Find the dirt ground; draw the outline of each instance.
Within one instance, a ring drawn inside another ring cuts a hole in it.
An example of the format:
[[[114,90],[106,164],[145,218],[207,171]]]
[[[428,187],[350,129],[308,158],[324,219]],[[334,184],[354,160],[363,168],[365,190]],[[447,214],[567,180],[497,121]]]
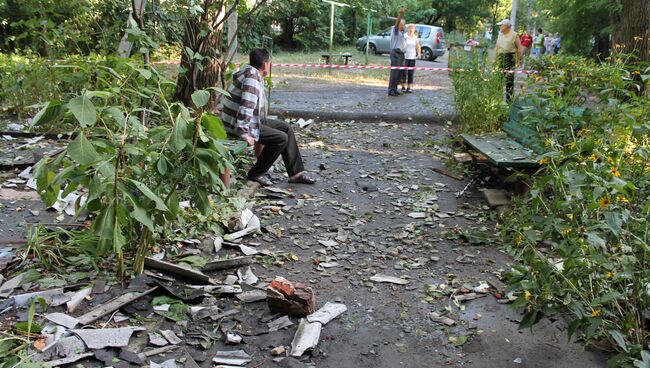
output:
[[[290,196],[260,191],[253,196],[253,211],[260,217],[263,227],[272,226],[280,237],[267,232],[243,241],[262,253],[250,269],[261,280],[254,286],[263,287],[278,275],[314,288],[318,307],[328,302],[344,303],[349,310],[323,327],[317,348],[299,359],[285,358],[280,361],[269,352],[275,347],[290,345],[299,320],[292,317],[293,326],[270,333],[265,323],[274,318],[264,301],[245,303],[224,294],[195,303],[212,303],[222,310],[236,309],[238,314],[218,321],[190,321],[186,327],[154,315],[153,319],[134,318],[135,314],[151,317],[151,296],[121,311],[130,318],[120,323],[110,322],[109,327],[140,325],[148,330],[135,334],[126,350],[141,352],[150,348],[147,334],[169,328],[183,339],[178,350],[150,358],[157,363],[174,357],[184,367],[211,367],[215,351],[244,349],[253,359],[246,367],[462,367],[526,367],[581,368],[605,366],[606,356],[566,341],[566,324],[562,319],[544,320],[531,330],[518,331],[521,314],[506,304],[500,304],[494,294],[507,295],[507,288],[499,279],[513,261],[493,243],[495,211],[487,206],[479,190],[483,185],[474,185],[458,197],[470,179],[456,180],[434,172],[431,168],[445,168],[441,158],[451,154],[448,138],[454,134],[452,124],[410,124],[408,118],[369,123],[357,120],[317,121],[302,129],[295,125],[307,169],[319,180],[315,185],[287,185],[280,165],[273,175],[280,180],[278,187],[292,191]],[[354,113],[404,111],[414,115],[436,111],[453,112],[453,96],[448,78],[437,76],[413,94],[394,98],[386,97],[386,87],[352,80],[338,81],[286,77],[272,94],[273,108],[336,110]],[[71,220],[44,210],[38,200],[18,198],[0,200],[0,237],[14,239],[24,237],[27,222]],[[81,361],[87,367],[111,364],[120,367],[139,366],[117,357],[120,352],[114,349],[101,356],[105,364],[91,358]],[[82,312],[122,292],[116,287],[91,297]],[[456,298],[488,283],[489,289],[472,300],[457,302]],[[226,331],[234,331],[244,338],[240,345],[228,345],[223,341]],[[431,320],[431,312],[444,314],[455,322],[451,327]],[[380,274],[399,278],[399,284],[370,280]],[[7,318],[25,319],[24,313],[0,316],[0,324],[6,328]],[[240,255],[236,249],[226,247],[215,256]],[[220,282],[236,271],[209,273]],[[202,348],[200,342],[206,335],[217,341]],[[203,255],[214,257],[210,244],[202,249]],[[477,242],[479,234],[491,235]],[[15,173],[6,175],[3,180],[15,177]]]

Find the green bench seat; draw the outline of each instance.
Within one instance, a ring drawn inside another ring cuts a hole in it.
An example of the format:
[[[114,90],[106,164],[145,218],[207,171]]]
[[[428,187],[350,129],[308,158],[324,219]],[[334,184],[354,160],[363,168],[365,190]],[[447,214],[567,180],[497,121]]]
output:
[[[468,145],[488,158],[496,167],[513,168],[536,168],[540,166],[539,159],[545,152],[542,139],[537,131],[523,124],[525,114],[533,110],[545,108],[536,106],[529,100],[519,98],[511,107],[509,111],[509,120],[503,124],[499,132],[478,136],[462,134],[462,138]],[[568,113],[578,119],[587,113],[587,109],[580,107],[571,107],[567,109]],[[580,123],[574,123],[574,131],[580,130]]]

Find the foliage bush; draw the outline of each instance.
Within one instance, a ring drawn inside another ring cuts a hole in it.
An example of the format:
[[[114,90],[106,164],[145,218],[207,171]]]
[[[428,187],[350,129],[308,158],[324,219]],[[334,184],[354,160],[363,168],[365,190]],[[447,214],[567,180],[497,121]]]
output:
[[[29,106],[41,104],[47,101],[64,99],[72,97],[84,89],[94,89],[108,78],[113,78],[114,73],[122,72],[126,69],[126,65],[130,60],[96,55],[84,56],[70,55],[63,60],[53,61],[34,56],[24,56],[0,54],[0,106],[5,113],[23,115],[30,112]]]
[[[66,123],[74,127],[76,137],[61,154],[41,160],[34,169],[39,194],[48,206],[55,202],[61,191],[63,196],[79,189],[87,193],[87,201],[77,201],[79,211],[86,210],[95,215],[91,229],[98,238],[98,250],[104,254],[113,252],[117,255],[119,273],[123,275],[128,267],[124,252],[135,252],[132,267],[135,273],[142,273],[144,257],[162,235],[173,234],[177,224],[187,222],[180,204],[186,199],[202,216],[198,221],[209,221],[214,213],[222,214],[231,205],[220,195],[226,193],[219,175],[227,168],[233,170],[231,153],[224,145],[225,132],[220,119],[204,111],[212,91],[200,90],[192,94],[193,109],[168,99],[176,84],[167,79],[154,68],[145,68],[133,63],[125,63],[122,73],[109,68],[109,73],[98,79],[96,84],[97,90],[85,90],[70,99],[50,101],[34,119],[33,125]],[[211,194],[218,195],[211,200]],[[214,206],[221,206],[218,212]]]
[[[559,313],[567,314],[571,320],[568,331],[569,338],[576,335],[587,344],[614,349],[620,353],[610,359],[610,367],[647,367],[650,363],[648,316],[650,308],[650,272],[647,267],[650,251],[650,106],[647,95],[637,96],[636,75],[647,79],[650,70],[631,70],[622,63],[596,64],[580,58],[554,56],[543,61],[542,72],[531,81],[529,96],[540,109],[531,109],[522,123],[538,130],[548,153],[541,157],[542,168],[529,179],[530,191],[516,202],[512,212],[503,217],[499,227],[507,250],[518,259],[506,279],[521,292],[513,306],[526,308],[520,328],[530,327],[543,317]],[[577,118],[572,112],[577,107],[586,107],[590,112]]]
[[[454,71],[450,73],[455,93],[454,98],[454,103],[460,117],[459,132],[480,133],[498,130],[507,113],[507,105],[504,100],[504,79],[503,74],[496,71],[487,61],[487,55],[475,48],[470,52],[465,51],[461,48],[453,48],[449,55],[449,65],[453,68],[463,68],[459,71]]]

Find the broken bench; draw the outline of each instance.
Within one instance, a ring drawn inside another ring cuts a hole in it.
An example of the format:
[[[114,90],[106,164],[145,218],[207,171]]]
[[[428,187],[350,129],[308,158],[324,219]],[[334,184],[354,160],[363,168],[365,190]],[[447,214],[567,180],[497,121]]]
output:
[[[542,143],[537,131],[522,124],[521,121],[526,110],[529,105],[525,102],[514,103],[510,109],[509,116],[509,120],[503,124],[500,131],[478,136],[466,134],[461,134],[461,137],[467,145],[485,156],[497,167],[526,169],[539,167],[538,156],[544,153]]]

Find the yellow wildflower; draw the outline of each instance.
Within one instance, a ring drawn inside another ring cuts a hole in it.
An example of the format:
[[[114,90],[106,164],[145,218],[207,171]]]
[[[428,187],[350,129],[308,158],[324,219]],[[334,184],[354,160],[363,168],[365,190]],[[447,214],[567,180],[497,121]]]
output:
[[[599,199],[599,203],[600,207],[605,207],[612,203],[611,202],[609,198],[606,196],[604,196]]]
[[[564,146],[570,149],[575,148],[576,144],[575,142],[571,142],[567,144]]]
[[[614,277],[614,273],[610,271],[606,273],[606,278],[610,279]]]
[[[614,166],[612,166],[611,171],[612,175],[616,177],[620,177],[621,175],[617,168]]]
[[[548,163],[551,160],[547,157],[545,157],[539,160],[538,159],[538,163],[541,165],[544,165]]]
[[[532,294],[527,290],[526,290],[524,294],[524,297],[527,302],[529,302],[531,299]]]
[[[574,216],[572,213],[570,213],[566,215],[569,220],[573,220]]]
[[[524,239],[524,236],[522,234],[518,234],[516,238],[515,237],[515,241],[516,245],[518,245],[522,243]]]
[[[622,195],[618,195],[617,197],[617,201],[623,203],[629,203],[629,201],[626,197]]]
[[[599,317],[601,314],[601,310],[599,309],[593,309],[591,313],[592,317]]]

